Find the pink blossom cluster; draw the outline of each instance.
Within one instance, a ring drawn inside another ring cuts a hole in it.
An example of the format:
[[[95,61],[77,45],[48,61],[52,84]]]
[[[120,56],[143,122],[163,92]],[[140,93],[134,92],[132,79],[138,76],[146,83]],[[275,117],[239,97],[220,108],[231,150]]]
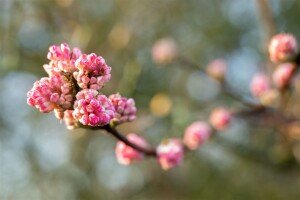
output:
[[[135,106],[135,102],[134,99],[130,98],[128,99],[124,97],[122,97],[118,92],[117,94],[113,94],[109,96],[109,100],[110,100],[115,109],[115,115],[112,121],[113,121],[114,124],[121,124],[121,123],[133,121],[136,117],[136,114],[137,110]]]
[[[83,54],[76,60],[75,65],[75,66],[78,70],[73,73],[74,78],[77,80],[77,84],[83,89],[92,89],[97,90],[101,89],[104,85],[104,84],[110,80],[111,76],[110,71],[111,73],[111,68],[107,65],[103,57],[97,55],[93,53],[88,55],[84,54]]]
[[[183,157],[183,146],[182,142],[178,139],[173,138],[162,142],[157,148],[157,158],[162,168],[162,169],[167,170],[179,165],[182,161]]]
[[[35,82],[33,87],[27,94],[27,102],[28,104],[37,108],[42,112],[46,113],[51,112],[55,109],[63,109],[63,110],[71,108],[74,99],[73,94],[72,86],[64,77],[59,74],[55,74],[49,77],[45,77],[40,80]]]
[[[106,63],[103,57],[98,56],[94,53],[88,54],[82,54],[81,50],[75,47],[71,50],[68,44],[64,43],[63,44],[50,46],[47,58],[51,61],[43,66],[48,75],[40,80],[35,82],[33,87],[27,94],[27,101],[30,106],[34,106],[42,112],[46,113],[54,111],[55,116],[59,119],[64,120],[68,129],[78,128],[79,124],[93,126],[103,126],[109,124],[112,119],[119,121],[115,125],[135,120],[136,110],[133,98],[127,99],[119,95],[121,99],[117,100],[118,93],[115,98],[110,99],[100,91],[111,78],[111,69]]]
[[[298,52],[298,46],[296,38],[293,35],[284,33],[281,33],[276,35],[271,39],[269,47],[269,52],[271,61],[272,61],[275,63],[279,63],[283,62],[290,61],[293,59],[294,59]]]
[[[73,117],[77,120],[84,125],[97,126],[103,126],[109,123],[112,118],[114,117],[115,111],[115,110],[112,104],[109,100],[105,95],[101,95],[97,90],[91,89],[86,89],[82,90],[76,94],[76,100],[74,104],[74,108]]]
[[[185,131],[183,141],[186,146],[190,149],[192,150],[196,150],[201,144],[208,140],[212,132],[212,130],[207,123],[201,121],[197,121],[195,122],[194,122],[185,129]]]
[[[144,156],[142,153],[136,150],[131,147],[126,145],[124,142],[120,141],[119,141],[116,146],[115,152],[117,159],[119,163],[124,165],[128,165],[135,161],[141,160]],[[148,148],[149,145],[147,143],[144,138],[143,138],[133,133],[127,135],[127,138],[130,142],[143,148]]]
[[[210,116],[210,122],[211,124],[215,129],[220,131],[226,129],[229,125],[232,119],[232,115],[230,111],[229,112],[226,108],[220,107],[218,107],[213,110]]]
[[[72,72],[76,71],[75,62],[79,57],[82,54],[80,49],[75,47],[72,51],[70,49],[68,45],[69,44],[64,43],[60,45],[53,45],[49,47],[49,51],[47,55],[47,57],[50,61],[50,63],[43,66],[46,72],[50,75],[54,73],[68,72]]]

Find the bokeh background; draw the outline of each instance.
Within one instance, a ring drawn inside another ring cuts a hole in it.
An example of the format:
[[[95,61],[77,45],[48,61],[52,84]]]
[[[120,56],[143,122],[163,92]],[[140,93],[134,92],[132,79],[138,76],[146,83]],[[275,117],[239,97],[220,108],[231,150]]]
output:
[[[184,163],[179,167],[168,172],[162,171],[154,159],[147,159],[128,167],[119,165],[114,157],[115,139],[103,132],[80,130],[69,131],[51,114],[43,114],[26,104],[26,92],[31,89],[33,82],[46,74],[41,66],[48,62],[46,56],[49,45],[67,42],[72,47],[77,46],[87,53],[93,52],[103,56],[112,68],[112,80],[104,89],[105,94],[120,92],[123,96],[134,97],[138,110],[138,119],[132,123],[120,126],[119,130],[124,133],[136,132],[146,138],[155,146],[165,137],[180,137],[188,124],[196,120],[207,120],[208,113],[216,106],[220,105],[235,109],[243,106],[220,93],[220,87],[217,82],[202,74],[179,63],[163,65],[156,64],[151,57],[151,48],[158,39],[167,37],[174,39],[182,56],[203,68],[213,59],[221,57],[227,60],[229,64],[227,79],[231,88],[246,98],[250,98],[248,86],[251,77],[267,59],[261,49],[262,37],[256,2],[252,0],[191,0],[187,1],[177,0],[35,0],[0,0],[0,174],[0,200],[42,200],[149,199],[224,199],[300,199],[300,171],[297,157],[300,161],[300,146],[288,151],[278,144],[278,135],[271,127],[257,126],[242,120],[237,120],[217,138],[208,142],[195,152],[187,154]],[[300,28],[299,23],[300,0],[272,0],[270,3],[276,26],[278,31],[291,32],[299,39]]]

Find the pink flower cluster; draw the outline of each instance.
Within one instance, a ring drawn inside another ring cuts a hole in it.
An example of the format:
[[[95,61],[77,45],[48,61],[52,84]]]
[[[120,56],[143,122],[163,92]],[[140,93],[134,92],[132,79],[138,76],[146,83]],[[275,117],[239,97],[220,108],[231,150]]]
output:
[[[269,52],[271,61],[272,61],[275,63],[279,63],[289,61],[293,59],[297,55],[298,51],[298,47],[296,38],[293,35],[284,33],[279,33],[281,34],[276,35],[271,39],[269,47]]]
[[[68,45],[69,44],[64,43],[59,46],[55,45],[53,45],[49,47],[49,51],[47,55],[47,57],[50,61],[50,63],[43,66],[46,72],[50,75],[54,74],[55,73],[68,72],[72,72],[76,71],[75,64],[76,59],[78,59],[81,54],[82,54],[80,49],[79,48],[75,48],[71,51]]]
[[[220,131],[226,129],[230,123],[232,119],[232,114],[226,109],[222,107],[218,107],[220,108],[215,108],[212,112],[210,116],[210,122],[211,124],[215,129]]]
[[[201,144],[208,140],[212,132],[212,131],[208,124],[204,122],[200,121],[197,121],[188,126],[185,130],[185,132],[183,140],[184,144],[190,149],[192,150],[196,150]]]
[[[162,168],[162,169],[167,170],[179,165],[182,161],[183,157],[183,145],[179,139],[176,139],[172,138],[174,139],[169,139],[165,141],[162,142],[157,148],[157,158]]]
[[[70,83],[62,76],[59,74],[55,74],[49,77],[45,77],[40,80],[35,82],[33,87],[27,94],[27,102],[28,104],[37,108],[42,112],[46,113],[51,112],[55,109],[63,109],[63,110],[71,108],[73,101],[73,90]]]
[[[115,152],[117,159],[119,163],[124,165],[128,165],[135,161],[141,160],[144,156],[142,153],[136,150],[131,147],[126,145],[124,142],[120,141],[119,141],[116,146]],[[140,137],[137,135],[133,133],[127,135],[127,139],[132,143],[144,148],[147,148],[148,146],[148,145],[144,139],[145,138]]]
[[[121,97],[121,95],[117,93],[118,94],[113,94],[109,96],[109,99],[114,107],[116,112],[115,111],[115,115],[112,121],[113,121],[114,124],[118,124],[135,120],[137,110],[135,106],[135,102],[134,99],[130,98],[128,99],[124,97]]]
[[[78,70],[73,73],[74,78],[77,80],[77,84],[83,89],[92,89],[97,90],[101,89],[104,85],[105,83],[109,81],[111,77],[110,72],[111,72],[111,68],[106,64],[105,60],[101,56],[97,56],[97,55],[93,53],[88,55],[84,54],[83,54],[76,60],[75,65]]]
[[[43,66],[49,76],[35,82],[33,87],[27,94],[27,101],[30,106],[34,106],[42,112],[46,113],[54,111],[56,117],[65,121],[68,129],[78,128],[79,124],[93,126],[103,126],[110,123],[112,119],[118,119],[118,124],[135,120],[136,110],[133,99],[120,98],[117,101],[118,94],[113,98],[109,98],[100,92],[106,82],[110,81],[111,75],[111,69],[106,63],[103,57],[98,56],[94,53],[88,55],[82,54],[79,48],[70,49],[67,43],[50,46],[47,58],[51,61]]]
[[[109,123],[110,121],[114,116],[115,110],[112,104],[109,100],[105,95],[100,95],[97,90],[89,89],[84,89],[77,93],[76,98],[76,100],[74,104],[74,108],[73,117],[77,120],[84,125],[97,126],[103,126]]]

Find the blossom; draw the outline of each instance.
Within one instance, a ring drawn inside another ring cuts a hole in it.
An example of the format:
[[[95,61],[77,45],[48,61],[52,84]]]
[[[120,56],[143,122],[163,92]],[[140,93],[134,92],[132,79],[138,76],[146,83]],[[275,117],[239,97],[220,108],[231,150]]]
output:
[[[254,76],[251,82],[250,89],[252,95],[257,97],[261,96],[265,93],[270,90],[271,86],[270,88],[269,78],[264,74],[260,73]]]
[[[46,57],[50,60],[49,64],[46,64],[43,66],[46,72],[50,75],[55,74],[53,73],[68,72],[72,72],[76,71],[75,64],[76,59],[78,59],[81,54],[81,50],[80,49],[76,47],[71,51],[68,45],[69,44],[64,43],[60,45],[53,45],[49,47],[49,51]]]
[[[135,102],[134,99],[130,98],[128,99],[124,97],[121,97],[121,95],[117,93],[118,94],[113,94],[109,96],[109,99],[114,107],[116,112],[114,118],[111,120],[116,124],[121,124],[121,123],[133,121],[136,117],[136,112],[137,110],[135,106]]]
[[[288,61],[292,59],[297,55],[298,51],[297,41],[293,35],[284,33],[280,33],[280,34],[275,35],[271,40],[269,47],[269,51],[270,57],[271,60],[276,63]]]
[[[140,160],[144,157],[143,153],[140,152],[125,144],[124,142],[120,141],[116,144],[115,154],[119,163],[124,165],[128,165],[135,161]],[[147,148],[148,146],[148,145],[144,138],[141,137],[133,133],[127,135],[127,138],[130,142],[143,148]]]
[[[210,122],[213,127],[218,130],[225,130],[223,129],[227,128],[231,121],[232,116],[231,115],[230,111],[229,111],[226,109],[221,107],[219,108],[215,108],[212,112],[210,116]]]
[[[218,80],[220,80],[224,79],[224,76],[227,68],[227,64],[225,60],[221,59],[215,59],[207,65],[206,70],[207,74],[214,78]]]
[[[282,88],[286,86],[289,82],[293,74],[294,68],[295,70],[295,65],[292,63],[283,63],[277,67],[273,73],[273,76],[272,76],[274,84],[279,88]]]
[[[47,113],[52,111],[55,109],[59,109],[64,110],[68,109],[72,106],[73,98],[73,91],[70,83],[65,77],[58,74],[49,77],[45,77],[35,82],[33,87],[27,94],[27,102],[30,106],[34,106],[42,112]]]
[[[84,89],[77,93],[76,98],[76,100],[74,104],[74,108],[73,117],[84,125],[97,126],[103,126],[109,123],[110,121],[114,116],[115,110],[113,106],[107,97],[104,95],[99,94],[97,90],[89,89]]]
[[[182,163],[183,157],[183,146],[180,140],[178,139],[173,138],[162,142],[157,148],[157,158],[163,170],[168,170]]]
[[[183,142],[189,149],[194,150],[198,148],[198,146],[207,140],[211,134],[211,129],[207,123],[201,121],[197,121],[195,122],[194,122],[185,129],[184,138],[183,137]]]
[[[154,45],[152,49],[152,57],[155,62],[159,64],[165,64],[169,63],[178,56],[178,52],[177,47],[175,41],[171,38],[165,38],[158,40]]]
[[[110,80],[111,76],[110,71],[111,73],[111,68],[107,65],[103,57],[99,56],[98,56],[94,53],[88,55],[84,54],[83,54],[76,60],[75,65],[75,66],[78,71],[73,72],[73,75],[77,82],[80,88],[85,89],[92,89],[97,90],[101,89],[104,85],[104,84]]]

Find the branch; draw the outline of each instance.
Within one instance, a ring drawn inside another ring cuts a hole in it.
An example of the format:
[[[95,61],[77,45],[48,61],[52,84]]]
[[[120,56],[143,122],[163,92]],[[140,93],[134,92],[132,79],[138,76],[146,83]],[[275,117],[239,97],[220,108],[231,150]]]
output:
[[[155,149],[147,149],[137,145],[131,142],[116,129],[111,127],[110,125],[104,125],[106,126],[96,127],[88,127],[92,130],[96,130],[103,129],[107,131],[108,133],[112,135],[120,141],[124,142],[125,144],[142,153],[147,156],[157,157],[157,154]]]

